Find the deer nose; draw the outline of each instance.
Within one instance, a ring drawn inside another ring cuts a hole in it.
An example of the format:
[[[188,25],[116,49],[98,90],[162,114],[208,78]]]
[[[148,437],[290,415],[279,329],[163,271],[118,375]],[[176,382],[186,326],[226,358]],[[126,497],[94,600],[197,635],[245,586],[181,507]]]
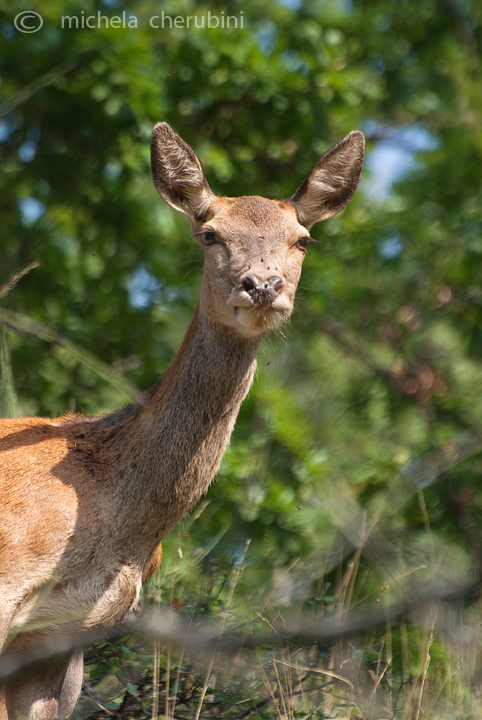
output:
[[[266,280],[260,280],[255,274],[248,274],[243,279],[241,283],[242,288],[251,298],[256,305],[264,306],[271,305],[284,287],[284,279],[278,275],[272,276]]]

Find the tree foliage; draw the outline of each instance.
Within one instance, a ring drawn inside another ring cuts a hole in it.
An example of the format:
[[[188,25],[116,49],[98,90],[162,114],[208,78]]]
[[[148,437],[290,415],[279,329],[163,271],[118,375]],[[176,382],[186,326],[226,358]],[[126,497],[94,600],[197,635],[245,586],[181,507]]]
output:
[[[0,157],[1,161],[0,340],[2,413],[56,415],[72,409],[89,414],[111,411],[154,382],[173,359],[196,303],[202,259],[185,220],[159,201],[149,176],[149,134],[156,120],[166,120],[197,150],[214,190],[225,195],[254,194],[289,197],[322,153],[353,128],[365,131],[369,151],[362,186],[346,212],[313,230],[319,244],[309,250],[291,326],[263,345],[256,382],[241,412],[229,452],[204,505],[165,542],[165,582],[177,587],[180,572],[186,593],[201,592],[206,572],[249,549],[236,595],[241,613],[273,605],[304,606],[328,612],[340,594],[340,580],[354,556],[360,568],[350,581],[355,602],[375,603],[383,588],[390,583],[393,603],[423,582],[468,582],[477,577],[481,547],[482,233],[482,169],[481,4],[475,0],[325,0],[204,3],[140,0],[127,7],[118,0],[1,5]],[[36,33],[20,33],[13,24],[17,12],[33,9],[43,15],[44,26]],[[219,18],[236,17],[238,27],[186,27],[187,16],[207,19],[208,13]],[[95,28],[61,26],[66,17],[94,17]],[[110,27],[104,19],[123,15],[136,19],[136,27]],[[386,551],[386,562],[377,564],[369,550],[371,539]],[[191,559],[179,564],[178,549]],[[167,17],[184,19],[171,28]]]

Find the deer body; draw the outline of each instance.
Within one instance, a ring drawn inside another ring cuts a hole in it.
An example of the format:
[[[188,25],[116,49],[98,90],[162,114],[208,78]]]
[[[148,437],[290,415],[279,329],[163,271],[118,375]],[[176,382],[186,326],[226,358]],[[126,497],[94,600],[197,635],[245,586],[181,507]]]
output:
[[[116,416],[92,420],[70,416],[56,420],[15,420],[3,423],[0,445],[4,461],[13,468],[26,438],[32,445],[27,472],[36,479],[35,484],[25,483],[22,494],[5,500],[3,512],[2,545],[12,548],[2,567],[14,592],[10,633],[63,624],[65,630],[76,631],[117,622],[135,605],[145,570],[158,543],[207,489],[218,468],[232,430],[240,405],[251,384],[255,365],[256,342],[248,341],[240,352],[229,339],[205,347],[197,313],[186,342],[187,357],[175,384],[167,376],[144,407],[134,407]],[[35,509],[49,507],[48,528],[42,514],[37,514]],[[192,393],[186,396],[184,372],[190,379]],[[18,553],[30,560],[30,565],[18,564]],[[166,456],[159,465],[159,446]],[[143,519],[142,533],[137,523],[140,515]],[[215,373],[219,362],[223,373]],[[198,397],[206,398],[206,403],[198,403]],[[216,358],[210,350],[216,346]],[[178,416],[183,419],[180,431]],[[206,391],[210,385],[216,393]]]
[[[157,385],[145,394],[140,403],[99,419],[70,415],[55,419],[28,419],[0,420],[0,646],[5,658],[48,635],[112,626],[136,607],[142,582],[160,564],[160,541],[205,493],[218,469],[240,408],[254,377],[257,351],[262,338],[290,317],[311,224],[339,212],[354,195],[363,163],[363,135],[354,132],[322,158],[294,196],[289,201],[274,201],[259,197],[219,198],[211,192],[194,152],[165,124],[159,124],[153,131],[152,158],[153,180],[160,194],[170,204],[188,215],[193,233],[205,250],[205,265],[198,306],[176,359]],[[50,662],[4,683],[6,702],[0,717],[44,720],[71,714],[82,684],[82,652],[76,651],[70,657]]]

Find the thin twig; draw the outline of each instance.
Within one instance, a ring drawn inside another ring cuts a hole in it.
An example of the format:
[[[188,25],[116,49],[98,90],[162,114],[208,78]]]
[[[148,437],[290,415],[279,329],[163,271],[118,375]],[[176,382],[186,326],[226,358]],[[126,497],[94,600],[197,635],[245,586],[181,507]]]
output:
[[[156,637],[177,646],[187,645],[191,650],[231,653],[238,652],[241,647],[245,650],[256,649],[261,646],[276,647],[282,642],[295,639],[299,647],[318,641],[330,645],[361,632],[366,632],[409,615],[413,617],[426,617],[426,613],[443,600],[446,604],[465,602],[479,586],[479,578],[471,583],[448,584],[441,586],[427,582],[417,593],[413,592],[410,601],[395,603],[387,608],[381,608],[378,602],[366,612],[355,611],[348,613],[343,623],[334,623],[330,618],[316,622],[309,618],[283,621],[279,625],[275,620],[271,623],[275,630],[275,639],[271,630],[267,633],[259,632],[249,638],[244,630],[225,631],[225,620],[220,624],[207,624],[195,629],[188,623],[183,624],[178,617],[175,623],[168,613],[157,613],[145,612],[118,625],[109,631],[101,627],[94,631],[68,635],[53,632],[33,649],[26,651],[7,652],[0,656],[0,680],[12,677],[50,659],[71,654],[74,650],[87,647],[104,638],[121,638],[134,632],[140,632],[149,637]]]
[[[46,87],[55,83],[58,79],[66,74],[76,67],[80,63],[77,58],[71,57],[64,61],[21,89],[9,100],[0,105],[0,117],[10,113],[13,109],[27,101],[34,95]]]

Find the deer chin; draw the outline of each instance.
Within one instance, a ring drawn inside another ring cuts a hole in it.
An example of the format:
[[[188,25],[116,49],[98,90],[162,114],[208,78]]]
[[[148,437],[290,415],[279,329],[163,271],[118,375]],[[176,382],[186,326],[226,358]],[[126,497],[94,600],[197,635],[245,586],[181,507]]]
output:
[[[279,328],[287,318],[286,312],[270,307],[258,308],[254,307],[236,306],[233,310],[237,328],[242,330],[242,332],[248,336],[253,337]]]

